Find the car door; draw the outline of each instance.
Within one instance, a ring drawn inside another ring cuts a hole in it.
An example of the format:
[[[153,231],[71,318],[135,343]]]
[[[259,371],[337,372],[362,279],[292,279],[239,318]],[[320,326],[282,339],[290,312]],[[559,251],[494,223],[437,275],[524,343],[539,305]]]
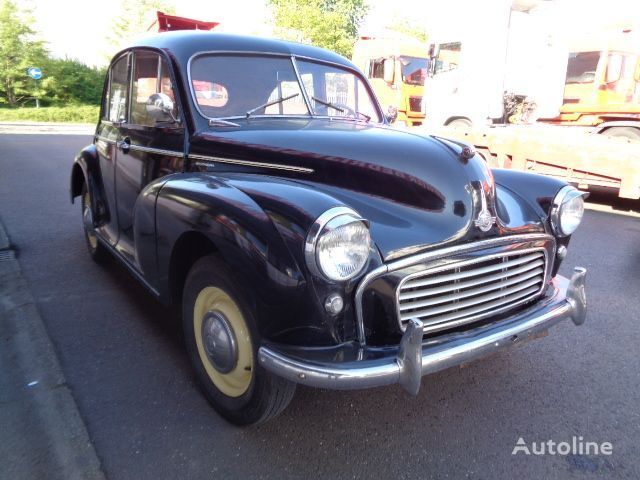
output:
[[[180,115],[176,100],[174,84],[167,59],[160,52],[143,49],[133,51],[131,59],[131,87],[127,121],[119,125],[115,169],[115,181],[119,235],[117,250],[131,263],[138,266],[136,261],[134,231],[137,199],[144,187],[157,178],[182,170],[184,159],[184,123],[178,120]],[[175,105],[172,113],[161,118],[155,118],[147,109],[148,98],[155,94],[165,94]]]
[[[129,69],[130,53],[125,53],[113,61],[109,69],[104,95],[100,121],[96,133],[95,142],[105,194],[104,200],[107,204],[100,207],[108,214],[107,221],[98,228],[99,233],[112,246],[117,244],[119,233],[115,187],[115,174],[116,146],[119,136],[121,124],[126,121],[129,90]]]

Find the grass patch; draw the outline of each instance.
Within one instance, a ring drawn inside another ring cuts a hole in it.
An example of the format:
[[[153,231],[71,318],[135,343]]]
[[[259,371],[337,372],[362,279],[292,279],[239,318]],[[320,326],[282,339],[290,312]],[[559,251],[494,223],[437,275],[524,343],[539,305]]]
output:
[[[0,108],[0,121],[23,121],[46,122],[81,123],[86,123],[93,124],[97,123],[100,107],[92,105],[79,105],[75,106],[55,107],[45,107],[37,108],[33,107],[17,108]]]

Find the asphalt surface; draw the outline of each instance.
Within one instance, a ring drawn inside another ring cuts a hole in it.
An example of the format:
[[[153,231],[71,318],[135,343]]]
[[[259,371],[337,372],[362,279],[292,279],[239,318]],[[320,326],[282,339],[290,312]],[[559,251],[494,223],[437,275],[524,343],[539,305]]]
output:
[[[68,203],[69,170],[74,153],[91,140],[88,136],[0,135],[0,216],[18,250],[18,258],[106,475],[110,479],[205,478],[526,478],[640,478],[640,292],[640,217],[590,210],[574,238],[561,272],[568,275],[575,264],[588,267],[588,321],[579,329],[568,322],[553,329],[548,337],[459,368],[450,369],[424,378],[421,393],[414,399],[397,386],[357,392],[336,392],[299,388],[292,403],[282,416],[264,426],[240,429],[225,423],[209,406],[194,383],[174,313],[156,303],[116,261],[102,268],[87,257],[81,231],[80,205]],[[613,445],[613,455],[511,455],[520,436],[527,442],[570,441],[573,436]]]

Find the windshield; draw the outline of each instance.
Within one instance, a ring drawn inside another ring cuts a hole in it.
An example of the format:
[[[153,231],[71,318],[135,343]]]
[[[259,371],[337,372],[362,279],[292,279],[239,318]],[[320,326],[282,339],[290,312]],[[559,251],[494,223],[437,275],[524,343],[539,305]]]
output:
[[[405,84],[423,86],[428,70],[428,59],[424,58],[407,56],[400,56],[399,58],[401,66],[402,80]]]
[[[297,59],[296,63],[305,92],[303,92],[291,58],[272,55],[211,55],[197,56],[191,63],[191,83],[194,99],[201,113],[210,119],[267,116],[316,116],[337,117],[379,122],[381,118],[364,82],[350,70],[315,62]],[[310,104],[306,103],[305,94]]]

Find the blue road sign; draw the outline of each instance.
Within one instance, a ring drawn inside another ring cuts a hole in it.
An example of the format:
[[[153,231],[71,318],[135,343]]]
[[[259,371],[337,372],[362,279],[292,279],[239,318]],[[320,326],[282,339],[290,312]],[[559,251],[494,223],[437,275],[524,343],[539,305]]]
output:
[[[35,80],[38,80],[42,78],[42,72],[40,68],[36,67],[32,67],[27,70],[27,74],[32,78]]]

